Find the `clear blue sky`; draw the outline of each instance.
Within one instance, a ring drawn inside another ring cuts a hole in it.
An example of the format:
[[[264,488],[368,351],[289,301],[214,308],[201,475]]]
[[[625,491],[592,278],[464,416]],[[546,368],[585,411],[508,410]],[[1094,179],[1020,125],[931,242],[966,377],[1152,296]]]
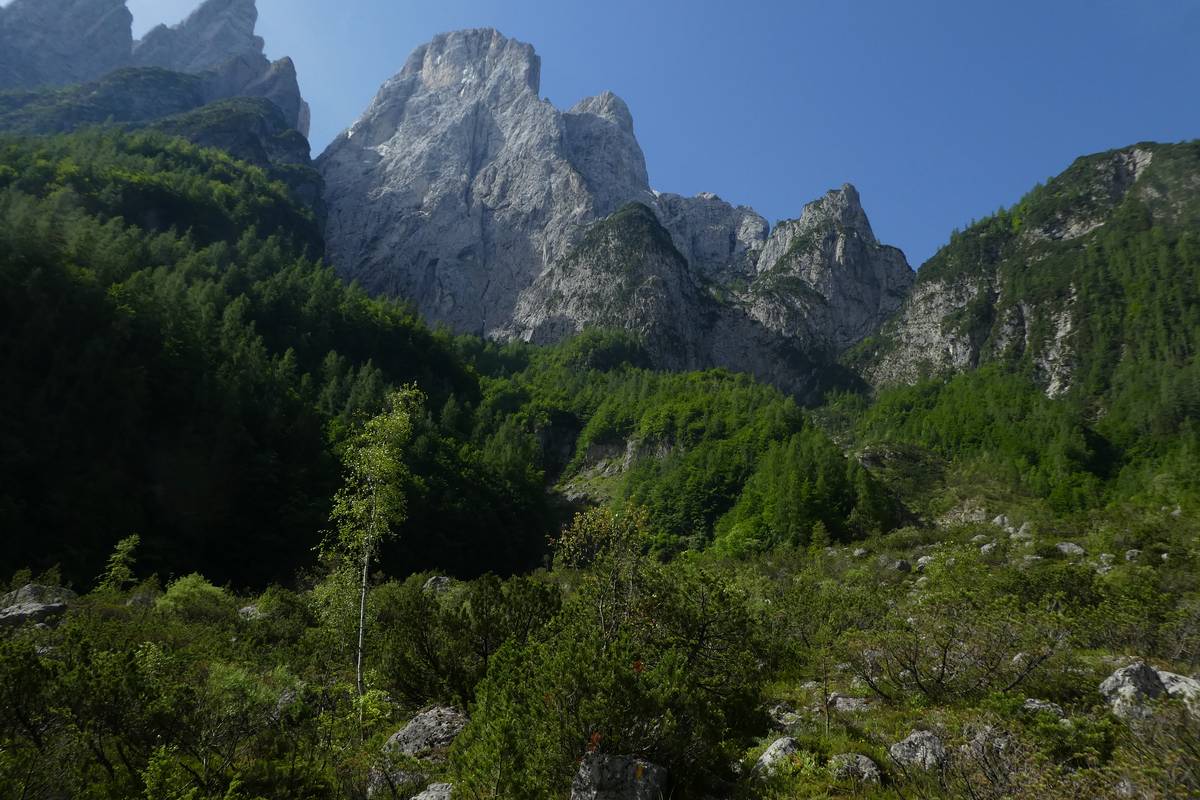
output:
[[[772,222],[797,215],[804,202],[845,181],[856,183],[880,239],[903,248],[915,267],[929,257],[954,229],[1018,200],[1024,192],[1084,154],[1145,140],[1176,141],[1200,137],[1200,1],[1191,0],[608,0],[602,3],[567,0],[259,0],[259,30],[272,57],[291,55],[297,63],[304,93],[312,105],[314,154],[361,113],[382,81],[399,70],[411,50],[440,31],[488,25],[535,45],[543,60],[543,94],[561,107],[609,88],[630,104],[655,188],[687,194],[712,190],[732,202],[752,205]],[[130,0],[137,30],[182,18],[197,0]]]

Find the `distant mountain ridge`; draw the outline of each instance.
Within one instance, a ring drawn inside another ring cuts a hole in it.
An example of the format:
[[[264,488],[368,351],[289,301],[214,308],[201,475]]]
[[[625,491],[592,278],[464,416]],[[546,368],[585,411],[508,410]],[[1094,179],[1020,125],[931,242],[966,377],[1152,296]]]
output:
[[[283,113],[288,125],[307,137],[311,113],[301,94],[294,64],[289,57],[271,63],[263,53],[264,41],[254,34],[258,14],[255,0],[206,0],[187,19],[171,28],[160,24],[139,41],[132,38],[132,16],[123,0],[16,0],[0,9],[0,91],[47,89],[97,81],[124,67],[154,67],[203,77],[204,102],[241,96],[262,97],[273,101]]]
[[[1063,173],[1031,192],[1018,204],[960,232],[921,269],[911,293],[897,314],[846,360],[877,386],[905,384],[998,362],[1028,371],[1050,396],[1094,395],[1106,392],[1114,374],[1126,368],[1148,374],[1167,363],[1184,364],[1195,349],[1197,318],[1196,232],[1200,227],[1200,142],[1170,145],[1146,143],[1079,158]]]

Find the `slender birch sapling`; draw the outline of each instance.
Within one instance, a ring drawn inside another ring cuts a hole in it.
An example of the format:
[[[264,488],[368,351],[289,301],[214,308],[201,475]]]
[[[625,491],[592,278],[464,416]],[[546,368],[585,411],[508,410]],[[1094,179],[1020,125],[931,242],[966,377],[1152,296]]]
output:
[[[404,459],[405,450],[412,436],[412,420],[425,399],[415,387],[406,387],[390,394],[385,411],[368,421],[347,445],[342,455],[345,476],[343,486],[334,496],[331,518],[335,534],[329,543],[336,554],[355,564],[360,572],[358,622],[356,656],[356,684],[359,698],[365,693],[364,664],[366,641],[366,615],[370,566],[381,544],[395,535],[406,518],[406,486],[409,476]]]

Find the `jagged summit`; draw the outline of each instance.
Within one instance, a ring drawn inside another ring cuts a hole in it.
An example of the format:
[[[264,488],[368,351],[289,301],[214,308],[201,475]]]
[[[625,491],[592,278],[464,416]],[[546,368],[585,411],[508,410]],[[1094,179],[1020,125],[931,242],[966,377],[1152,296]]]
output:
[[[831,223],[843,229],[853,231],[871,243],[878,243],[862,205],[859,193],[854,185],[846,183],[842,187],[828,191],[824,196],[806,205],[799,220],[800,226],[817,226]]]
[[[45,86],[59,86],[91,80],[127,64],[132,45],[132,16],[123,0],[14,0],[8,6],[0,6],[0,89],[27,89]]]
[[[634,131],[634,122],[632,114],[626,102],[614,93],[607,90],[598,95],[579,101],[568,113],[577,115],[588,114],[595,116],[615,124],[622,130],[632,135]]]
[[[515,91],[531,90],[536,96],[540,90],[541,62],[532,45],[508,38],[493,28],[481,28],[439,34],[430,42],[417,48],[410,56],[397,79],[418,77],[427,89],[457,89],[463,94],[476,93],[487,87],[502,87]]]
[[[629,105],[611,92],[603,92],[562,111],[538,95],[542,64],[534,48],[487,28],[443,34],[415,50],[400,73],[385,83],[366,112],[317,160],[327,186],[329,252],[338,269],[372,291],[409,297],[429,320],[464,332],[551,342],[590,325],[615,325],[649,337],[661,365],[739,365],[793,389],[810,385],[809,375],[775,373],[760,355],[804,348],[823,357],[857,342],[897,308],[913,276],[901,252],[878,243],[854,187],[847,185],[806,206],[799,219],[782,223],[774,230],[751,208],[732,206],[711,193],[689,198],[652,191]],[[673,247],[643,252],[621,246],[613,237],[624,235],[647,242],[659,239],[642,235],[647,212]]]
[[[632,129],[632,116],[618,98],[601,96],[564,113],[539,96],[541,61],[532,47],[487,28],[443,34],[413,52],[402,71],[385,83],[366,112],[319,158],[330,206],[328,241],[333,263],[374,291],[410,297],[429,320],[474,333],[494,334],[510,322],[517,297],[550,264],[565,256],[587,226],[632,200],[652,202],[643,155]]]
[[[9,7],[0,7],[0,90],[33,90],[98,81],[118,69],[130,67],[164,69],[204,77],[204,96],[208,102],[233,97],[263,97],[278,105],[289,125],[307,136],[310,111],[301,96],[294,63],[287,58],[271,63],[264,55],[264,41],[254,33],[258,17],[255,0],[207,0],[182,22],[172,27],[159,25],[136,43],[132,36],[132,16],[123,0],[15,0]]]
[[[220,65],[231,59],[250,54],[262,54],[265,42],[255,34],[258,16],[255,0],[207,0],[182,22],[174,26],[158,25],[133,46],[133,62],[140,66],[156,66],[186,72],[200,72]]]

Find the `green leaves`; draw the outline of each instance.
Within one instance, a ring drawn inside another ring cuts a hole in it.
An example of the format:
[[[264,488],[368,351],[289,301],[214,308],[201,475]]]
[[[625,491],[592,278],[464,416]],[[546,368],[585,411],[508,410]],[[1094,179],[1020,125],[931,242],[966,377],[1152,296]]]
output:
[[[113,591],[121,591],[136,581],[133,570],[135,561],[134,554],[140,543],[140,537],[135,534],[120,540],[109,557],[104,574],[100,577],[98,588],[102,590]]]
[[[407,504],[406,491],[410,475],[405,460],[405,449],[413,434],[413,416],[422,412],[423,396],[415,387],[407,387],[388,395],[386,410],[367,421],[360,432],[352,437],[343,448],[342,459],[345,471],[345,484],[334,496],[331,518],[335,525],[338,545],[347,552],[358,555],[375,552],[382,542],[396,534],[406,515]]]

